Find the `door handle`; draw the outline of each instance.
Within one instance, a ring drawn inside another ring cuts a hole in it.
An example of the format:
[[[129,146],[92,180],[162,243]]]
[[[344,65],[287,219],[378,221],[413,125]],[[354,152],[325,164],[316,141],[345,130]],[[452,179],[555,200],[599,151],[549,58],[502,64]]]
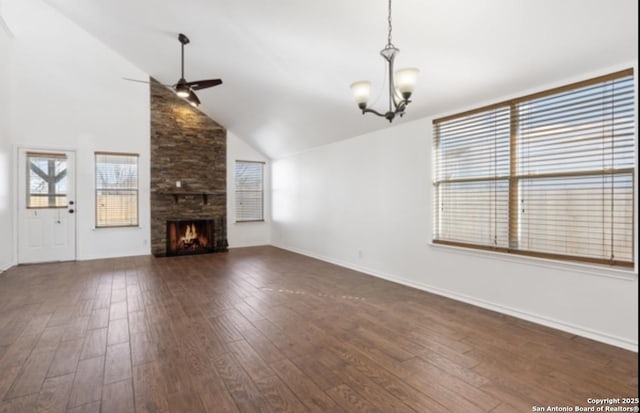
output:
[[[70,209],[67,211],[71,214],[75,213],[74,212],[74,209]]]

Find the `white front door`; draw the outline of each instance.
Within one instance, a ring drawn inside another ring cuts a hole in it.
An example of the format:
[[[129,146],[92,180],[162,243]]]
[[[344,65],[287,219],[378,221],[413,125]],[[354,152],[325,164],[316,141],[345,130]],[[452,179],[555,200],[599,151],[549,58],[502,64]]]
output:
[[[28,263],[75,260],[75,234],[76,219],[75,208],[75,152],[26,149],[18,149],[18,263]]]

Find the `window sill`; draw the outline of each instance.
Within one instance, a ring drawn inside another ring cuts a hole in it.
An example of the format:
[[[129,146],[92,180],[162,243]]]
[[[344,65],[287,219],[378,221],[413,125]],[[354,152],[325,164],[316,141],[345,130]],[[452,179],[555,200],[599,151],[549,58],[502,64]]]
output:
[[[534,257],[482,250],[434,243],[430,241],[429,246],[436,249],[441,249],[446,252],[457,253],[478,257],[486,259],[491,259],[518,264],[529,265],[558,270],[578,272],[595,276],[601,276],[630,281],[638,279],[637,264],[635,269],[616,268],[593,264],[585,264],[577,262],[560,261]]]

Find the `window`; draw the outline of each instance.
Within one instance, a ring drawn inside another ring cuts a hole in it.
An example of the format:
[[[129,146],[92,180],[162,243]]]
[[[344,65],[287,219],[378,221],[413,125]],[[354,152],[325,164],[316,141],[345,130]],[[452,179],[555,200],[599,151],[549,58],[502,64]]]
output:
[[[111,227],[138,226],[138,155],[134,154],[102,153],[97,152],[95,156],[96,164],[96,227]]]
[[[33,153],[29,151],[26,155],[28,175],[27,178],[27,208],[67,208],[67,156],[63,154]]]
[[[633,70],[620,72],[452,116],[434,120],[434,243],[486,249],[541,257],[634,267],[634,234],[635,120]]]
[[[236,161],[236,165],[235,169],[236,175],[235,183],[236,185],[235,195],[236,199],[236,222],[263,221],[264,217],[263,164],[262,162],[248,161]]]

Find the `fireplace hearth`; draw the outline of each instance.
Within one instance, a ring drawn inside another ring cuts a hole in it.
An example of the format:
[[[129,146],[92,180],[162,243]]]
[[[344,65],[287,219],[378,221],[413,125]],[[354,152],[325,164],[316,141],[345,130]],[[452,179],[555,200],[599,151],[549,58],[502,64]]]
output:
[[[214,220],[208,219],[184,219],[180,220],[170,220],[166,222],[166,255],[170,256],[189,255],[215,252],[214,231]]]

